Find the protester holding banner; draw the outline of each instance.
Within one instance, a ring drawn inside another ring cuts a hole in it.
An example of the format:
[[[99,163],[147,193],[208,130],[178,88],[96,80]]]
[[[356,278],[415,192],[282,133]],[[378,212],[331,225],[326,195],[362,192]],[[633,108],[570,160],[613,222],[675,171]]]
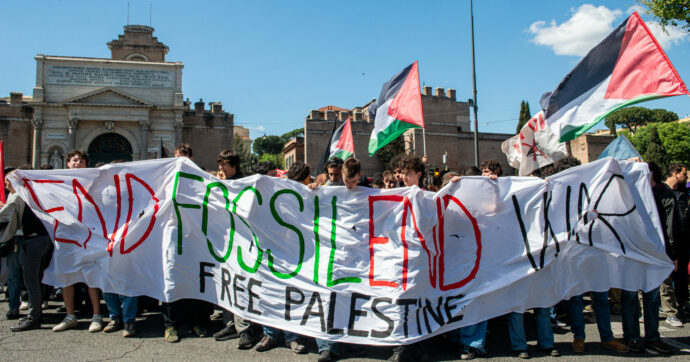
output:
[[[62,322],[53,327],[53,332],[58,332],[67,330],[76,327],[78,323],[75,312],[75,307],[77,299],[81,304],[81,298],[76,298],[75,288],[79,285],[74,285],[63,286],[62,291],[65,307],[66,315]],[[88,295],[91,303],[93,314],[92,320],[88,330],[92,333],[97,332],[102,330],[104,326],[103,319],[100,313],[100,290],[97,288],[92,288],[87,286],[88,290]],[[67,155],[67,169],[75,169],[86,168],[88,163],[88,156],[83,150],[71,150]]]
[[[210,316],[213,312],[213,305],[208,302],[196,299],[181,299],[173,302],[162,302],[162,310],[164,329],[164,338],[167,343],[176,343],[180,341],[178,330],[181,323],[186,320],[191,323],[193,332],[200,338],[208,336],[207,326]],[[192,160],[193,154],[192,148],[187,144],[180,144],[174,149],[174,157],[185,157]],[[219,172],[221,170],[219,161]]]
[[[268,326],[263,326],[264,337],[255,345],[255,350],[259,352],[267,351],[279,345],[281,341],[288,345],[293,352],[297,354],[304,354],[309,352],[306,347],[301,341],[301,336],[297,334]],[[305,185],[309,185],[311,179],[310,172],[310,167],[305,163],[298,161],[292,164],[289,168],[287,174],[288,179],[301,183]]]
[[[642,353],[648,347],[657,352],[664,354],[671,354],[671,348],[661,340],[658,328],[659,326],[659,310],[661,302],[659,288],[654,288],[648,291],[642,291],[643,312],[645,334],[643,343],[640,337],[638,291],[621,290],[621,301],[623,336],[624,340],[632,352],[637,353]],[[662,226],[667,224],[665,222],[668,215],[663,208],[664,202],[663,197],[667,197],[668,202],[667,205],[673,205],[670,199],[670,194],[665,192],[661,182],[662,174],[661,169],[653,162],[647,162],[652,175],[651,182],[652,189],[657,200],[657,210],[662,222]],[[668,230],[665,230],[664,236],[668,236]]]
[[[9,189],[12,195],[0,211],[0,223],[6,225],[1,236],[0,242],[6,242],[15,236],[20,228],[24,237],[22,244],[22,249],[19,255],[19,261],[22,273],[24,285],[28,293],[29,312],[27,317],[18,324],[10,328],[13,332],[17,332],[40,328],[42,321],[42,311],[43,289],[41,283],[43,272],[50,261],[53,247],[48,233],[44,226],[29,207],[26,207],[24,201],[16,195],[14,188],[10,184]]]
[[[679,304],[676,297],[676,289],[674,289],[674,282],[682,256],[687,253],[687,248],[683,239],[681,219],[681,211],[678,198],[673,189],[680,183],[685,183],[687,179],[685,174],[687,171],[683,165],[675,164],[671,164],[668,169],[666,183],[660,182],[654,184],[653,189],[659,208],[659,215],[662,221],[662,226],[666,227],[666,234],[668,246],[667,253],[675,265],[674,271],[662,284],[660,288],[661,304],[663,311],[666,316],[666,323],[674,327],[683,327],[683,324],[679,317]],[[687,273],[684,278],[687,279]]]
[[[690,218],[687,217],[689,210],[690,198],[686,184],[688,180],[687,173],[687,167],[679,163],[673,163],[668,166],[665,183],[675,194],[677,202],[680,227],[676,250],[677,250],[678,265],[673,274],[673,282],[676,300],[678,305],[679,315],[690,316],[690,305],[688,305],[688,263],[690,247]]]

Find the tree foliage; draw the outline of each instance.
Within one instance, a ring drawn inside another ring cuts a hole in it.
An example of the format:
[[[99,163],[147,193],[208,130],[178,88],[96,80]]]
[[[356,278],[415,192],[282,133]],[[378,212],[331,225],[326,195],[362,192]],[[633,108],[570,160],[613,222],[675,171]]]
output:
[[[253,140],[253,148],[254,152],[259,156],[263,155],[264,153],[273,154],[278,154],[282,152],[285,142],[282,137],[274,135],[266,135]]]
[[[278,154],[271,154],[265,153],[258,158],[258,162],[271,161],[275,164],[276,164],[277,168],[283,169],[284,167],[284,156],[282,152]]]
[[[645,160],[654,160],[662,167],[674,162],[686,164],[690,164],[690,125],[684,123],[672,122],[666,123],[651,123],[641,128],[633,135],[626,131],[627,135],[632,143]],[[657,143],[661,147],[653,146],[652,143]],[[659,154],[663,156],[659,162]],[[660,141],[652,142],[653,139],[657,139]],[[652,159],[649,158],[651,153]],[[659,152],[660,147],[662,152]]]
[[[626,107],[613,112],[607,116],[605,123],[612,135],[616,136],[616,129],[621,128],[628,129],[631,134],[635,134],[639,127],[653,122],[664,123],[673,122],[678,120],[678,116],[675,112],[671,112],[664,109],[655,109],[651,110],[644,107]]]
[[[516,133],[520,133],[520,132],[523,127],[531,118],[531,114],[528,102],[523,100],[521,103],[521,107],[519,116],[519,120],[517,126]]]
[[[674,122],[678,120],[679,119],[678,115],[674,112],[668,111],[664,109],[653,109],[652,111],[651,109],[653,122],[659,122],[663,123]]]
[[[257,156],[251,153],[242,141],[238,134],[235,134],[234,141],[234,148],[235,152],[239,155],[240,159],[240,169],[244,175],[251,175],[253,172],[253,168],[257,161]]]
[[[687,31],[690,31],[690,1],[686,0],[638,0],[648,7],[647,13],[657,19],[664,28],[668,26],[675,26],[683,28]]]
[[[285,143],[291,139],[298,136],[303,136],[304,132],[304,128],[298,128],[300,129],[295,129],[284,134],[281,137]]]

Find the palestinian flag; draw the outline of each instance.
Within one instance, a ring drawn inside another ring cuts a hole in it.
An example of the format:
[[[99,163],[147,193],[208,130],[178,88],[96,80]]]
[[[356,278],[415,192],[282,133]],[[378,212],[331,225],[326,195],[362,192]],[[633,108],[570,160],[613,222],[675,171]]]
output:
[[[572,140],[585,132],[615,110],[640,102],[671,96],[688,94],[687,88],[668,58],[636,11],[601,42],[590,51],[562,81],[554,91],[545,93],[541,99],[541,106],[545,113],[547,124],[559,138],[561,142]]]
[[[395,139],[407,130],[413,128],[424,128],[424,124],[418,68],[419,63],[415,62],[396,75],[383,85],[379,98],[369,106],[370,120],[374,118],[375,122],[368,148],[371,156],[384,146]]]
[[[350,119],[348,118],[334,133],[331,139],[330,148],[329,160],[334,157],[338,157],[343,160],[347,159],[349,157],[354,155],[354,145]]]

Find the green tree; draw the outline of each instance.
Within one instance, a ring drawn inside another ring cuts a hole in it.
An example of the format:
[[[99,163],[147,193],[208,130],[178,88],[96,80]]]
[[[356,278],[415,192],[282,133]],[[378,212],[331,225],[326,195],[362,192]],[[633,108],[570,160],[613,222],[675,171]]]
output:
[[[657,128],[660,140],[667,157],[668,164],[676,162],[677,163],[690,164],[690,125],[683,123],[673,122],[658,124]]]
[[[659,122],[663,123],[674,122],[678,120],[679,119],[678,115],[674,112],[668,111],[664,109],[653,109],[652,111],[651,109],[653,122]]]
[[[638,127],[653,121],[652,115],[652,111],[643,107],[626,107],[613,112],[606,117],[605,123],[611,131],[612,136],[616,134],[616,128],[619,127],[627,128],[634,135]]]
[[[284,168],[284,156],[282,152],[278,154],[273,154],[265,153],[258,158],[258,162],[271,161],[279,168],[282,169]]]
[[[531,118],[531,114],[528,102],[523,100],[521,103],[521,107],[519,116],[519,120],[517,126],[516,133],[519,133],[524,126]]]
[[[298,128],[300,129],[295,129],[286,133],[284,133],[281,137],[285,143],[294,137],[303,136],[304,132],[304,128]]]
[[[251,153],[249,150],[241,140],[238,134],[235,134],[234,141],[234,148],[235,152],[239,155],[240,159],[240,169],[245,176],[254,173],[253,168],[257,161],[257,156]]]
[[[274,135],[268,135],[258,138],[253,141],[253,148],[254,152],[259,156],[263,155],[265,153],[274,154],[278,154],[282,152],[285,142],[282,137]]]
[[[654,162],[661,167],[662,170],[665,170],[668,164],[667,159],[666,153],[661,143],[661,140],[656,126],[650,126],[650,136],[649,141],[645,155],[643,157],[645,160]]]
[[[639,1],[648,7],[647,13],[658,19],[661,24],[664,28],[668,26],[677,26],[683,28],[687,31],[690,31],[690,2],[687,0],[637,0]]]

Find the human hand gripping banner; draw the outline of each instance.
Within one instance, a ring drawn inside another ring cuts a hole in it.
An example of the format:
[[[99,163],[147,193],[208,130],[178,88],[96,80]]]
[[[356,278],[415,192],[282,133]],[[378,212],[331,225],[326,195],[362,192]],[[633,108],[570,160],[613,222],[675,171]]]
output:
[[[535,307],[548,307],[565,298],[588,291],[605,291],[612,287],[630,290],[657,288],[674,267],[666,256],[646,164],[619,162],[609,158],[562,172],[547,180],[525,177],[488,178],[465,177],[434,194],[415,187],[390,190],[336,187],[323,187],[313,190],[290,180],[255,175],[234,181],[219,181],[184,157],[108,165],[97,169],[30,171],[18,170],[9,177],[14,187],[45,224],[55,242],[55,252],[43,282],[60,287],[81,281],[105,291],[133,296],[147,295],[167,302],[187,297],[209,301],[259,323],[319,338],[361,344],[406,344],[507,313]]]

